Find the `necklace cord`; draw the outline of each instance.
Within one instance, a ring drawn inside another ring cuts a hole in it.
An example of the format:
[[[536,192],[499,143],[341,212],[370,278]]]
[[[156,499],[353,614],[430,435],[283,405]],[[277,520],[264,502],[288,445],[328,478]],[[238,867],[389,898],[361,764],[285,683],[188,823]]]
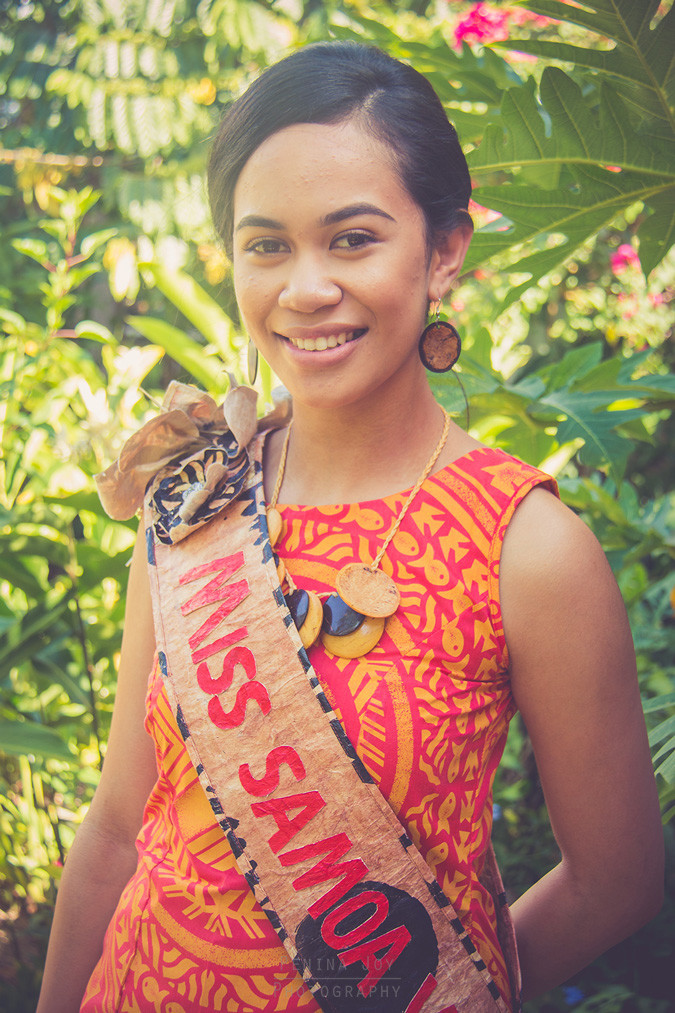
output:
[[[293,420],[291,419],[288,425],[283,445],[278,468],[275,485],[269,506],[272,508],[276,507],[282,484],[285,473],[286,462],[288,451]]]
[[[429,475],[446,442],[450,424],[450,416],[441,405],[444,421],[441,437],[433,452],[425,468],[414,486],[381,548],[371,565],[373,569],[378,567],[388,547],[398,530],[409,508],[424,482]]]
[[[444,421],[443,429],[440,439],[426,465],[406,500],[380,550],[372,562],[370,568],[377,569],[389,545],[396,534],[411,504],[431,471],[446,443],[450,425],[450,416],[442,406],[440,406]],[[279,497],[284,476],[292,426],[292,419],[288,425],[281,453],[275,485],[270,502],[270,508],[275,508]]]

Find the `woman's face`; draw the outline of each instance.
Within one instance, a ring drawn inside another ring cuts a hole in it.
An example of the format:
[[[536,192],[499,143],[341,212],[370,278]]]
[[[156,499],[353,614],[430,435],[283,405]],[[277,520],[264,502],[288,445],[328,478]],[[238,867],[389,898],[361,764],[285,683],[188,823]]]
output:
[[[266,139],[245,164],[235,187],[233,254],[235,290],[243,321],[256,346],[297,401],[332,409],[399,389],[396,384],[418,383],[424,372],[417,353],[417,343],[425,321],[427,302],[442,295],[438,252],[428,253],[423,215],[398,178],[391,149],[368,133],[355,118],[336,124],[299,124],[284,129]]]

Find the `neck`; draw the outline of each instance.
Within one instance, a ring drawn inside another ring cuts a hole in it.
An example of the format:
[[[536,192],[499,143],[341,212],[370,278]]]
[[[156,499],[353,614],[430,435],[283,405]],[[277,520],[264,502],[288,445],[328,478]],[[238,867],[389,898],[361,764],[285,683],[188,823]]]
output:
[[[374,397],[373,403],[344,406],[338,411],[300,404],[294,405],[294,419],[279,502],[308,504],[313,505],[373,499],[413,486],[437,444],[443,428],[443,415],[425,382],[423,391],[416,391],[406,398],[397,397],[387,404]],[[280,454],[280,439],[270,460],[272,474],[267,476],[273,487]]]

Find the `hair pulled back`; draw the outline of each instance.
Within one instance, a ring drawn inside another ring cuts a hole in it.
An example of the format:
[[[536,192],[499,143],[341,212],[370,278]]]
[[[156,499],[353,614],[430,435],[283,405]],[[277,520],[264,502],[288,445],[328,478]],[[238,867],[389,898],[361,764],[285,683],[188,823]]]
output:
[[[424,215],[428,240],[461,224],[472,224],[467,211],[471,190],[468,168],[455,131],[430,83],[419,72],[373,47],[351,42],[324,42],[307,46],[265,70],[227,110],[214,142],[208,168],[208,188],[213,222],[231,256],[234,190],[238,178],[248,159],[269,136],[291,125],[302,123],[337,123],[353,115],[359,116],[368,130],[391,148],[401,181]]]

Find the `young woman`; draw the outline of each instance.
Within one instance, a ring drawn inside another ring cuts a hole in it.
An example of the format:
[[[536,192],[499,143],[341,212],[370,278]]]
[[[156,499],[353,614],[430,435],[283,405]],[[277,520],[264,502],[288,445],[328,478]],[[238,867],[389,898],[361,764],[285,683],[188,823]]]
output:
[[[39,1010],[371,1010],[514,1010],[520,1004],[514,928],[525,999],[564,980],[652,916],[661,902],[662,852],[659,812],[640,704],[631,639],[618,590],[595,538],[557,498],[552,479],[501,452],[484,447],[451,421],[431,395],[424,364],[446,368],[458,351],[455,333],[424,322],[458,277],[471,235],[469,175],[456,135],[425,78],[374,49],[341,43],[310,46],[266,71],[230,109],[215,143],[208,175],[214,220],[231,257],[238,305],[249,336],[292,396],[292,425],[269,426],[252,441],[241,387],[223,421],[207,398],[178,392],[165,416],[133,438],[115,473],[119,497],[153,479],[132,567],[117,700],[102,780],[63,873]],[[507,911],[490,847],[492,781],[516,707],[526,719],[562,860]]]

